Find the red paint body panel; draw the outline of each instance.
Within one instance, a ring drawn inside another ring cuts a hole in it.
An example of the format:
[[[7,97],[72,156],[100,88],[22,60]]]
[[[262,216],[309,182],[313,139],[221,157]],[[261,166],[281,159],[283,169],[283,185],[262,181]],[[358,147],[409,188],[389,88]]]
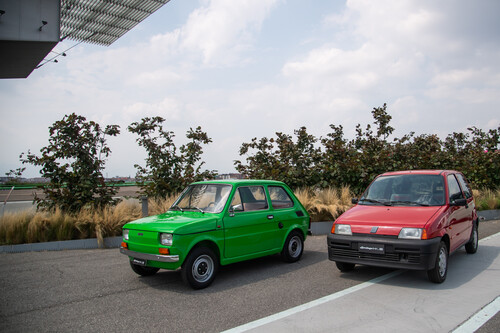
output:
[[[430,219],[434,217],[438,211],[442,210],[442,207],[399,207],[371,206],[357,205],[338,218],[336,223],[350,224],[353,233],[371,233],[372,227],[378,227],[376,234],[389,235],[398,235],[402,227],[407,227],[424,228]]]
[[[471,189],[463,175],[459,172],[451,170],[412,170],[404,171],[390,172],[377,176],[360,198],[358,203],[339,217],[333,224],[332,232],[327,238],[330,260],[342,263],[361,264],[385,267],[426,270],[431,270],[435,265],[440,242],[444,242],[450,254],[465,244],[471,242],[473,227],[478,220]],[[402,228],[422,228],[422,239],[398,237]],[[336,235],[335,226],[339,224],[350,225],[351,234],[344,232]]]

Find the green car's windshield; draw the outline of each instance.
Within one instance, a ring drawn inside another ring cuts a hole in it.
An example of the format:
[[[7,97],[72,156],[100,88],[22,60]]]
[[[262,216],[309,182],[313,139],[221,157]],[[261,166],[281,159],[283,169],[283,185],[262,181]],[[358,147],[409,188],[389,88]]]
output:
[[[168,210],[175,211],[194,211],[215,213],[219,213],[223,210],[231,191],[231,185],[219,184],[195,184],[187,187],[180,196]]]
[[[445,204],[445,194],[443,177],[439,175],[407,174],[403,175],[398,175],[382,176],[375,179],[360,199],[359,203],[363,205],[380,205],[403,206],[440,206]]]

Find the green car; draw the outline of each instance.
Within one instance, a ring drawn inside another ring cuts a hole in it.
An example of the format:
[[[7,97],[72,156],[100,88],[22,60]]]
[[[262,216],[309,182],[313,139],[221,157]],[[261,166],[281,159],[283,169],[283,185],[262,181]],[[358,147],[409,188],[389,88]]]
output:
[[[287,185],[279,181],[256,180],[228,180],[224,181],[206,181],[193,183],[186,188],[166,213],[137,220],[125,224],[123,228],[123,241],[119,251],[129,257],[132,270],[142,276],[154,275],[159,269],[175,270],[181,267],[181,274],[185,282],[195,289],[205,288],[213,282],[219,266],[279,253],[286,262],[295,262],[301,258],[307,233],[310,225],[310,219],[308,213]]]

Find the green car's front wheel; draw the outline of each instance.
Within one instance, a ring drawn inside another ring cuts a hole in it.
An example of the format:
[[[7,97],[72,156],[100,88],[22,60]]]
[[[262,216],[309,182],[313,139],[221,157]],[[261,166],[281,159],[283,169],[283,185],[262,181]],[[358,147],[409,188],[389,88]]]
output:
[[[185,282],[195,289],[201,289],[210,285],[214,279],[218,269],[218,261],[216,256],[210,248],[206,247],[198,247],[193,249],[184,262],[181,272],[182,277]]]

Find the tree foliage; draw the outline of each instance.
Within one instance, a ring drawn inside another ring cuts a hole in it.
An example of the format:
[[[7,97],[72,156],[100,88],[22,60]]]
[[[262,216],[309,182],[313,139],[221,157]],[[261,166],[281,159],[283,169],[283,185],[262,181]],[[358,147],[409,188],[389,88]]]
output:
[[[216,171],[200,171],[205,162],[201,161],[201,156],[203,153],[203,146],[212,142],[211,138],[198,126],[194,131],[191,127],[186,136],[189,142],[177,148],[174,142],[175,133],[171,131],[164,130],[163,125],[165,120],[161,117],[147,117],[138,122],[133,123],[127,128],[131,133],[135,133],[139,136],[136,140],[138,144],[146,149],[148,155],[146,159],[146,166],[135,165],[137,172],[136,178],[141,187],[146,195],[157,198],[164,198],[171,194],[182,191],[186,186],[192,182],[207,179],[213,179],[216,175]]]
[[[347,184],[356,192],[362,192],[375,176],[386,171],[421,169],[453,169],[462,171],[476,187],[496,188],[500,186],[500,126],[487,132],[474,127],[468,129],[468,133],[451,133],[443,141],[436,134],[424,134],[416,136],[414,131],[389,141],[394,129],[390,124],[392,118],[387,111],[387,105],[372,110],[373,124],[369,124],[363,129],[361,125],[357,124],[355,139],[345,139],[342,126],[330,125],[331,132],[318,139],[307,133],[306,128],[302,127],[294,133],[296,137],[295,143],[291,136],[281,133],[276,133],[276,138],[253,138],[250,143],[243,143],[240,149],[240,156],[246,156],[245,161],[236,160],[235,165],[238,171],[248,178],[268,178],[284,181],[294,188],[306,186],[325,188],[330,186],[339,187]]]
[[[112,196],[116,194],[116,188],[106,186],[102,173],[105,163],[105,159],[112,152],[106,143],[106,136],[117,136],[120,132],[118,125],[109,125],[104,128],[94,121],[87,121],[85,117],[73,113],[54,123],[49,129],[49,145],[40,150],[42,156],[37,156],[29,151],[24,158],[24,153],[20,156],[22,163],[41,167],[40,172],[41,176],[50,180],[49,184],[43,187],[44,197],[34,196],[38,208],[54,209],[57,207],[64,211],[75,212],[88,205],[99,208],[116,203]]]

